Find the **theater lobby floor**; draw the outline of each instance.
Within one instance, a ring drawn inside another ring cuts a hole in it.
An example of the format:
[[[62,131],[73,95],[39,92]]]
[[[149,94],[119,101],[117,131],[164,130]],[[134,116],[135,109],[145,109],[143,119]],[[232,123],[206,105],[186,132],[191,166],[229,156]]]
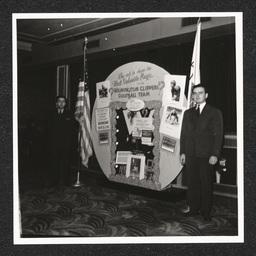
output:
[[[82,186],[77,187],[73,186],[67,187],[50,187],[46,167],[40,168],[35,167],[33,168],[24,168],[19,171],[19,189],[21,221],[21,238],[46,237],[117,237],[182,236],[238,236],[238,218],[236,209],[231,209],[224,205],[214,204],[212,210],[212,221],[208,222],[204,221],[201,216],[189,217],[185,217],[182,211],[186,206],[186,195],[185,190],[180,190],[172,188],[162,191],[154,191],[114,182],[110,182],[100,170],[94,170],[90,169],[81,171],[80,179]],[[76,180],[76,171],[74,168],[72,178],[73,185]]]

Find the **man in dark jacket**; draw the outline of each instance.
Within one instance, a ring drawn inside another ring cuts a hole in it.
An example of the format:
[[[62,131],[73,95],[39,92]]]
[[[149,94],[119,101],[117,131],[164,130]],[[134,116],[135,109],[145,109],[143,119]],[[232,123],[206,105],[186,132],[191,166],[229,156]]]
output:
[[[196,106],[185,111],[182,125],[180,143],[180,161],[182,165],[186,164],[187,174],[187,180],[188,186],[187,195],[187,199],[190,210],[186,215],[189,216],[193,216],[200,213],[206,221],[211,221],[211,214],[210,216],[211,207],[214,171],[214,166],[217,162],[221,150],[223,135],[223,123],[221,111],[207,104],[206,100],[208,96],[207,89],[203,84],[201,84],[194,86],[192,93]]]
[[[74,116],[72,112],[66,109],[67,103],[67,99],[63,96],[58,96],[56,99],[56,110],[52,114],[50,120],[50,147],[52,159],[52,183],[55,185],[64,185],[68,186],[70,183],[70,164],[72,143],[74,136],[75,127]]]

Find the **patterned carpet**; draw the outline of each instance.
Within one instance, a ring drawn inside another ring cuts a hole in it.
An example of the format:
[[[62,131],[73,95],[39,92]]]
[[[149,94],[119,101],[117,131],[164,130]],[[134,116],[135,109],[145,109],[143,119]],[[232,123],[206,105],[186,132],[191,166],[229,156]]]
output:
[[[212,213],[213,218],[211,222],[205,222],[200,216],[196,217],[185,217],[180,210],[185,207],[185,200],[174,202],[154,199],[149,197],[98,185],[98,184],[88,181],[85,186],[77,187],[41,188],[36,188],[25,190],[20,193],[20,203],[22,230],[21,237],[116,237],[157,236],[233,236],[237,235],[238,229],[238,224],[237,213],[231,211],[222,206],[213,206]]]

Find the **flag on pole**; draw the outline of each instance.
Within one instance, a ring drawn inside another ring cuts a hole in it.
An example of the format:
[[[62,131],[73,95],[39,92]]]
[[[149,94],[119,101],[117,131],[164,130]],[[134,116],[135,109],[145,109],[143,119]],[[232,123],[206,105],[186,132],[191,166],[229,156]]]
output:
[[[92,146],[91,131],[90,108],[90,102],[88,86],[88,72],[86,54],[87,39],[85,36],[84,49],[84,69],[83,80],[85,81],[80,81],[79,84],[77,98],[75,116],[76,120],[78,121],[80,126],[78,139],[79,137],[79,150],[82,161],[81,161],[84,166],[88,167],[88,162],[90,155],[91,157],[93,153]]]
[[[93,155],[92,146],[91,131],[90,110],[90,103],[88,87],[87,81],[83,82],[82,80],[81,82],[79,82],[78,92],[76,105],[75,118],[79,123],[80,124],[79,135],[79,139],[80,155],[82,160],[82,164],[87,167],[88,167],[88,163],[89,157]]]
[[[192,58],[191,65],[190,75],[189,82],[188,91],[188,95],[187,108],[190,108],[194,106],[194,102],[191,96],[192,96],[192,92],[193,86],[198,84],[201,83],[200,70],[200,48],[201,28],[201,22],[199,17],[197,24],[197,27],[194,45]]]

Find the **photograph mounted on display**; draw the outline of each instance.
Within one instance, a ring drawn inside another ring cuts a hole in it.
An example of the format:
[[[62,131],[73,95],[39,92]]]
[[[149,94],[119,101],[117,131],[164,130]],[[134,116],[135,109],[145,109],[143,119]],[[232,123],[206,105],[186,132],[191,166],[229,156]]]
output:
[[[110,91],[110,81],[105,81],[97,83],[96,82],[97,103],[97,107],[100,108],[108,107],[110,102],[111,102],[111,95],[109,89]]]
[[[179,138],[180,136],[181,127],[183,116],[185,109],[184,107],[178,108],[171,106],[165,106],[164,108],[162,120],[161,119],[160,132],[167,135],[168,135],[172,137]]]
[[[123,109],[123,115],[125,120],[126,126],[127,124],[128,133],[130,134],[135,130],[134,125],[134,119],[135,117],[139,117],[140,118],[141,116],[139,111],[131,111],[127,109]]]
[[[171,138],[167,136],[163,135],[162,141],[161,148],[168,151],[169,152],[174,153],[175,151],[177,141],[173,138]]]
[[[146,165],[145,172],[145,176],[146,180],[153,180],[154,175],[154,171],[153,167],[154,163],[152,159],[148,159]]]
[[[141,136],[142,132],[139,130],[135,130],[137,131],[132,131],[131,135],[131,139],[130,142],[134,144],[141,140]]]
[[[153,145],[152,138],[153,138],[153,134],[152,130],[142,130],[142,132],[141,141],[142,145],[146,145],[151,146]]]
[[[185,94],[184,96],[186,81],[186,76],[176,75],[165,75],[165,86],[163,90],[163,105],[173,105],[178,107],[182,107],[184,102]]]
[[[180,108],[178,108],[171,106],[165,106],[164,108],[163,115],[160,126],[160,132],[164,134],[168,135],[172,137],[179,138],[180,136],[181,127],[183,116],[185,109],[184,107]]]
[[[126,176],[129,177],[139,178],[140,180],[144,179],[145,163],[145,156],[143,156],[129,155],[127,161]]]
[[[99,142],[100,146],[102,144],[108,144],[109,142],[109,135],[108,131],[103,131],[105,132],[99,132]]]
[[[126,165],[119,165],[119,173],[117,174],[124,176],[126,175]]]
[[[151,169],[152,171],[153,167],[153,160],[152,159],[148,159],[147,162],[147,166],[146,164],[147,168],[147,169]]]

